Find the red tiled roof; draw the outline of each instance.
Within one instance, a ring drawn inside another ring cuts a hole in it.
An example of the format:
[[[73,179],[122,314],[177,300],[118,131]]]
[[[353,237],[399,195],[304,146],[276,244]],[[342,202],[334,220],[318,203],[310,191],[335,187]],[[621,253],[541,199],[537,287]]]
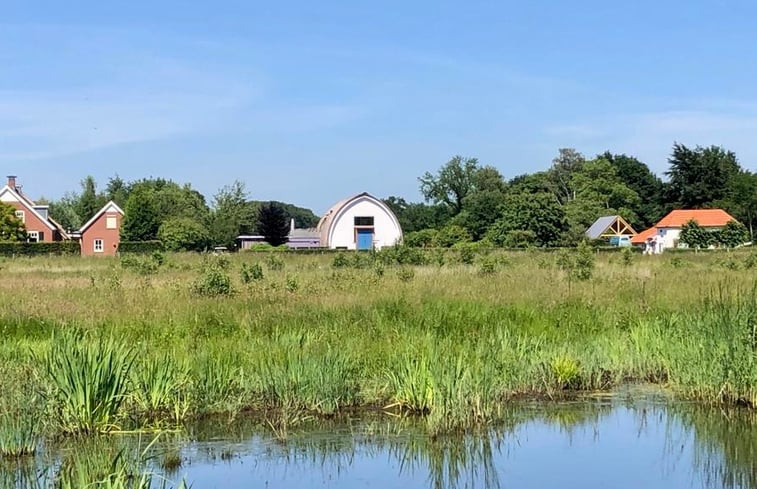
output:
[[[655,235],[657,231],[657,227],[651,227],[639,233],[631,238],[631,244],[644,244],[647,239]]]
[[[724,226],[729,222],[735,220],[734,218],[722,209],[701,209],[697,210],[674,210],[657,223],[656,228],[663,228],[670,227],[674,228],[681,227],[691,220],[696,221],[701,227],[720,227]]]

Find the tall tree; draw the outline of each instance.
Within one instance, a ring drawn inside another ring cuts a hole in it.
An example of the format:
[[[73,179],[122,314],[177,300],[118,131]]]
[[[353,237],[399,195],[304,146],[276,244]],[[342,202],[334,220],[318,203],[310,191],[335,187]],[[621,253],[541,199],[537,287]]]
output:
[[[641,203],[632,207],[638,217],[638,226],[646,228],[654,225],[663,216],[663,184],[660,178],[651,171],[646,164],[633,157],[622,154],[614,154],[608,151],[598,157],[606,160],[616,169],[617,175],[624,184],[638,195]]]
[[[214,197],[213,210],[211,216],[211,236],[216,245],[222,245],[231,248],[235,246],[237,235],[252,233],[255,225],[256,217],[253,207],[247,204],[247,192],[244,182],[236,181],[231,184],[220,189]]]
[[[115,175],[109,179],[106,187],[105,194],[107,200],[115,202],[119,206],[124,207],[128,198],[129,190],[125,181],[117,175]]]
[[[106,203],[106,199],[97,193],[97,187],[95,179],[91,176],[86,176],[81,182],[82,193],[79,195],[76,212],[84,221],[88,220],[101,210]]]
[[[500,216],[490,228],[487,236],[494,242],[501,245],[507,241],[508,234],[515,232],[528,231],[533,234],[536,244],[542,246],[548,246],[557,244],[567,229],[567,223],[563,209],[551,194],[545,193],[514,193],[510,192],[506,197],[501,209]]]
[[[553,164],[547,174],[560,203],[565,204],[576,198],[576,191],[572,184],[574,174],[581,170],[585,162],[585,158],[582,154],[571,148],[561,148],[557,157],[553,160]]]
[[[732,178],[729,186],[728,195],[725,200],[715,203],[719,206],[722,206],[736,218],[747,226],[751,240],[754,241],[755,236],[755,226],[757,219],[757,173],[753,173],[748,171],[742,171]]]
[[[673,152],[669,159],[670,169],[665,173],[669,178],[666,190],[666,202],[674,206],[684,208],[704,208],[711,207],[715,202],[726,198],[733,178],[741,172],[741,168],[734,153],[717,146],[689,148],[679,143],[674,143]]]
[[[289,225],[286,212],[280,204],[276,202],[269,202],[259,206],[257,218],[257,229],[260,234],[265,237],[265,241],[274,246],[278,246],[287,242],[287,237],[289,230]]]
[[[422,203],[408,203],[404,198],[393,196],[383,199],[397,217],[403,232],[408,233],[428,229],[441,229],[450,219],[448,208],[443,205],[429,205]]]
[[[449,161],[434,175],[428,172],[419,178],[421,185],[420,189],[427,202],[432,202],[436,204],[443,204],[449,208],[451,214],[455,215],[462,211],[464,198],[475,189],[476,175],[479,170],[477,158],[467,158],[457,155]]]
[[[12,242],[25,241],[27,236],[24,223],[15,215],[15,208],[12,206],[3,202],[0,202],[0,241],[10,241]]]
[[[157,239],[159,228],[161,223],[159,218],[153,189],[138,187],[131,192],[124,209],[125,214],[122,226],[122,233],[125,241],[147,241]]]
[[[78,209],[79,196],[72,192],[67,192],[61,199],[49,202],[49,213],[51,217],[59,223],[67,230],[75,230],[80,228],[85,222],[79,214]]]

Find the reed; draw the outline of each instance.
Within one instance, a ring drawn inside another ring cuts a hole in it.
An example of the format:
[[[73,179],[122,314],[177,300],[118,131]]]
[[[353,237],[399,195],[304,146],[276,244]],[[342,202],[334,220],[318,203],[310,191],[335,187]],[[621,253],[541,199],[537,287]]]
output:
[[[68,332],[52,339],[51,349],[41,359],[48,377],[54,389],[54,398],[57,422],[64,433],[88,434],[113,430],[122,404],[128,392],[128,377],[134,359],[133,350],[111,338],[103,337],[94,341],[79,332]]]

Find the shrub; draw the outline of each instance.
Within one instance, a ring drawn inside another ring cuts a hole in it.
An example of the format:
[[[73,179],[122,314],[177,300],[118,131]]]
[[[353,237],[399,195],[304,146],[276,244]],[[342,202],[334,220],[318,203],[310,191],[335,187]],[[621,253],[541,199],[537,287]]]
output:
[[[412,281],[415,276],[415,272],[411,267],[407,267],[403,266],[397,270],[397,275],[400,280],[401,281],[406,283]]]
[[[386,264],[411,265],[423,265],[427,263],[427,259],[423,250],[416,248],[412,248],[405,245],[399,245],[392,247],[384,248],[377,253],[377,259]]]
[[[436,235],[434,245],[436,246],[448,248],[458,243],[464,243],[471,242],[472,238],[470,232],[461,226],[457,225],[448,225],[441,229]]]
[[[159,252],[155,252],[149,256],[130,254],[121,255],[119,261],[122,268],[129,270],[141,275],[151,275],[157,273],[164,260],[163,254]]]
[[[60,241],[58,242],[42,242],[38,243],[16,242],[0,242],[0,256],[5,256],[9,257],[18,256],[28,256],[59,255],[81,255],[81,248],[79,243],[74,241]]]
[[[435,229],[424,229],[419,231],[408,233],[404,238],[403,243],[408,246],[413,247],[432,247],[437,240],[437,235],[440,233]]]
[[[261,265],[257,263],[249,264],[243,263],[240,270],[240,278],[243,283],[247,284],[253,281],[257,281],[262,280],[264,276],[263,269]]]
[[[460,262],[464,264],[469,265],[473,264],[475,259],[476,253],[475,248],[471,246],[460,246],[459,249],[459,256]]]
[[[151,253],[155,251],[164,251],[163,242],[156,240],[152,241],[121,241],[118,248],[119,253],[131,253],[144,254]]]
[[[590,246],[586,241],[581,241],[575,250],[564,249],[559,252],[557,258],[557,267],[566,272],[569,278],[581,281],[589,280],[592,277],[595,264],[595,257],[594,252]]]
[[[271,271],[280,271],[284,269],[285,263],[280,257],[273,254],[270,254],[267,258],[266,262],[267,268]]]
[[[211,241],[210,233],[205,226],[196,220],[191,218],[170,218],[163,222],[160,227],[158,232],[158,236],[167,250],[172,251],[203,251],[209,248]]]
[[[621,263],[625,266],[630,266],[633,262],[634,252],[633,248],[629,247],[626,247],[621,250]]]
[[[227,272],[228,264],[228,260],[224,261],[221,257],[213,257],[209,260],[206,260],[201,275],[192,285],[192,290],[198,295],[210,297],[217,296],[227,296],[233,294],[233,289],[230,276]]]
[[[481,259],[479,266],[479,273],[482,275],[491,275],[497,272],[497,269],[499,264],[496,258],[492,256],[486,256]]]
[[[345,268],[350,265],[349,260],[344,252],[337,252],[334,257],[332,261],[332,267],[337,269],[341,268]]]
[[[511,230],[505,234],[504,240],[502,244],[506,247],[511,248],[525,248],[533,246],[536,244],[536,234],[530,230]]]
[[[292,276],[288,276],[286,279],[285,288],[288,292],[292,293],[296,292],[299,288],[299,285],[297,280],[296,277]]]

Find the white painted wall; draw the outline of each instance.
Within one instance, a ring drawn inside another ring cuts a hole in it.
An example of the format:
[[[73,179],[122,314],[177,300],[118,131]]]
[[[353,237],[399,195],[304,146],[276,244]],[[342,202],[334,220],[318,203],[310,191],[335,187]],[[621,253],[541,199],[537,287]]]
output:
[[[658,228],[657,236],[658,240],[662,242],[662,249],[676,248],[676,243],[679,238],[681,232],[681,228]]]
[[[356,249],[354,217],[374,217],[374,248],[379,249],[386,246],[393,246],[402,240],[402,231],[392,214],[385,208],[370,197],[362,196],[345,205],[332,224],[329,237],[329,248],[345,248],[352,250]]]

